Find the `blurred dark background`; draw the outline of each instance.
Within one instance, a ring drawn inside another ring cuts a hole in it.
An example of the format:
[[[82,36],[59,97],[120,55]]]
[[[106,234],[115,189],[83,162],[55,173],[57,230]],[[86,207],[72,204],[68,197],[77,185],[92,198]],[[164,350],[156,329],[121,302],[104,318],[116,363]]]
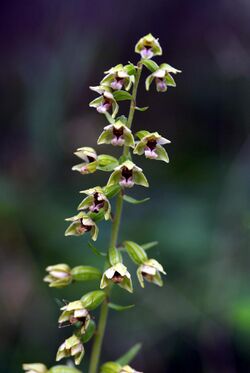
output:
[[[170,88],[166,94],[157,94],[154,89],[146,93],[142,82],[138,100],[140,106],[151,106],[149,111],[136,114],[134,129],[158,130],[173,142],[168,148],[171,161],[169,165],[137,158],[137,163],[142,166],[150,182],[151,189],[135,188],[130,194],[137,198],[151,196],[151,201],[139,206],[126,205],[120,239],[130,239],[140,243],[157,240],[161,243],[148,253],[165,265],[168,275],[163,289],[148,285],[144,291],[134,281],[136,292],[131,296],[119,289],[114,292],[114,301],[123,304],[136,303],[136,308],[123,313],[111,312],[103,350],[103,361],[117,358],[136,342],[143,341],[143,349],[133,365],[144,372],[181,372],[230,373],[250,371],[250,291],[249,281],[250,189],[249,84],[250,62],[250,4],[248,0],[188,1],[117,1],[15,0],[2,2],[0,19],[1,61],[0,79],[1,85],[1,149],[0,200],[1,234],[0,292],[1,312],[0,371],[6,373],[21,372],[21,362],[41,361],[49,366],[53,365],[56,348],[71,331],[57,329],[58,307],[56,298],[74,300],[95,285],[78,284],[63,290],[51,290],[42,281],[45,266],[65,261],[68,265],[91,264],[102,268],[102,260],[94,255],[88,247],[86,238],[64,238],[65,218],[72,215],[81,198],[77,191],[106,182],[108,174],[84,176],[71,172],[71,166],[78,162],[72,154],[78,146],[95,146],[96,139],[105,124],[104,117],[87,106],[96,95],[87,88],[101,81],[103,71],[119,63],[136,62],[138,57],[133,51],[138,38],[150,32],[159,39],[165,55],[156,62],[166,62],[184,71],[176,77],[177,89]],[[106,250],[111,224],[102,222],[97,248]],[[82,366],[85,372],[91,345],[86,345],[87,355]],[[102,147],[103,152],[114,149]]]

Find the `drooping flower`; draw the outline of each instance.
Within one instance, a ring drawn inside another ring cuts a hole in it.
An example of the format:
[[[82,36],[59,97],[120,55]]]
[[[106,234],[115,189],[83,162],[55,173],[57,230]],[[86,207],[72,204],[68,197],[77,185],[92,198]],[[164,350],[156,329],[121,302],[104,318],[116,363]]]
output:
[[[72,356],[74,359],[76,365],[79,365],[84,355],[84,349],[83,345],[80,340],[76,335],[74,335],[64,341],[60,346],[57,352],[56,359],[56,361],[60,361],[63,358]]]
[[[154,38],[152,34],[150,32],[149,34],[141,38],[138,42],[135,47],[135,52],[140,54],[142,58],[147,59],[149,59],[157,55],[162,55],[162,49],[158,41],[158,39]]]
[[[49,283],[49,287],[53,287],[60,288],[64,287],[70,284],[72,280],[71,271],[70,267],[66,264],[61,263],[63,264],[59,264],[48,266],[45,270],[49,273],[45,276],[44,281]]]
[[[43,364],[39,363],[35,363],[27,364],[26,363],[22,365],[23,370],[27,373],[47,373],[48,371],[47,367]]]
[[[140,131],[136,134],[139,139],[140,139],[136,144],[134,151],[134,154],[136,154],[140,155],[144,154],[146,158],[164,161],[168,163],[169,159],[168,155],[166,151],[162,146],[162,145],[170,143],[170,141],[163,137],[157,132],[149,133],[151,132],[145,131]]]
[[[130,292],[133,292],[133,288],[130,274],[127,270],[126,265],[125,267],[122,263],[118,263],[113,266],[109,268],[104,272],[101,280],[100,287],[102,289],[109,285],[110,283],[114,283],[125,289]]]
[[[85,333],[90,321],[90,315],[88,311],[84,306],[82,301],[78,299],[78,301],[71,302],[61,308],[62,312],[63,311],[59,318],[58,323],[59,321],[59,327],[61,327],[69,325],[73,325],[77,323],[80,323],[81,327],[81,331],[80,329],[81,335]]]
[[[108,186],[110,186],[116,184],[120,184],[121,187],[125,187],[130,188],[134,186],[134,184],[143,185],[141,186],[147,187],[149,186],[148,182],[145,176],[142,171],[142,169],[135,165],[132,161],[128,160],[124,162],[120,165],[121,166],[116,167],[114,171],[111,175],[108,181]]]
[[[166,274],[162,266],[159,262],[154,259],[149,259],[142,264],[138,267],[137,272],[138,279],[142,287],[144,287],[144,279],[159,286],[162,286],[163,284],[161,277],[161,273]]]
[[[102,86],[91,86],[90,89],[100,94],[101,96],[97,98],[90,102],[89,106],[92,107],[96,108],[96,109],[99,113],[104,114],[110,111],[112,112],[113,119],[116,115],[118,111],[119,107],[109,87],[104,85]]]
[[[86,233],[86,232],[90,232],[91,236],[91,237],[95,242],[98,236],[98,228],[94,221],[87,215],[85,213],[81,211],[76,215],[72,217],[65,219],[66,221],[70,221],[72,222],[65,232],[65,236],[75,235],[76,236],[80,236]]]
[[[149,90],[151,84],[155,79],[156,88],[158,92],[164,92],[166,91],[168,86],[175,87],[176,87],[176,84],[171,74],[170,73],[176,74],[181,72],[182,71],[177,69],[165,63],[160,65],[158,69],[148,76],[145,82],[146,90]]]
[[[114,124],[110,124],[104,127],[104,131],[101,134],[97,142],[99,144],[111,144],[115,146],[123,146],[123,145],[127,146],[134,147],[134,139],[131,131],[121,120],[117,120]]]
[[[106,220],[110,219],[111,207],[110,203],[103,190],[101,187],[97,187],[86,190],[79,192],[87,195],[87,197],[78,205],[78,210],[84,210],[89,209],[90,212],[97,213],[102,209],[103,209],[104,213],[105,220]]]
[[[93,148],[89,147],[80,147],[82,148],[78,148],[76,152],[73,153],[79,158],[83,160],[83,163],[78,164],[72,167],[72,170],[77,171],[83,174],[87,174],[95,172],[97,168],[98,163],[97,162],[97,154],[95,150]]]
[[[135,79],[134,75],[129,73],[131,70],[131,65],[127,65],[123,66],[122,64],[119,64],[107,71],[105,71],[105,74],[107,74],[104,78],[100,83],[103,86],[107,86],[113,89],[114,90],[120,90],[124,88],[128,91],[131,87],[132,83],[134,83]]]

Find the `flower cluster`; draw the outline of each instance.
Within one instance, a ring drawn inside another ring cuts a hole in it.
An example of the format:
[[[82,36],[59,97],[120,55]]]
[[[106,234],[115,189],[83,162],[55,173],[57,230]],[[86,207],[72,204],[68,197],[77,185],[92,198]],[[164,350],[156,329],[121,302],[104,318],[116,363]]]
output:
[[[133,154],[139,156],[144,155],[147,159],[158,160],[168,163],[169,158],[164,146],[171,142],[156,131],[152,132],[143,129],[134,134],[131,129],[135,110],[142,111],[146,109],[137,107],[136,98],[139,81],[143,67],[150,71],[145,81],[146,90],[150,90],[151,82],[155,81],[157,92],[165,92],[169,86],[176,87],[173,75],[181,72],[166,63],[158,65],[151,57],[162,56],[162,49],[158,40],[152,34],[148,34],[139,40],[135,47],[135,52],[139,54],[140,58],[137,64],[119,64],[106,71],[103,78],[98,85],[89,88],[99,95],[89,105],[105,116],[107,121],[97,140],[98,145],[107,144],[122,148],[122,154],[118,159],[110,155],[97,153],[94,148],[84,146],[77,149],[74,154],[82,161],[71,169],[83,175],[91,174],[99,170],[110,173],[104,186],[97,186],[81,191],[85,195],[83,200],[78,204],[77,211],[73,216],[66,219],[69,223],[64,236],[78,236],[89,235],[93,241],[97,241],[99,230],[99,222],[103,220],[110,221],[112,225],[111,234],[111,240],[106,253],[101,252],[89,241],[89,245],[99,257],[105,256],[105,263],[103,273],[97,268],[85,265],[79,265],[72,268],[66,263],[51,265],[46,268],[47,274],[44,279],[50,287],[63,288],[77,281],[97,281],[97,289],[85,294],[81,298],[64,304],[61,308],[61,313],[58,322],[60,328],[68,326],[73,329],[73,333],[59,346],[56,357],[56,361],[66,358],[72,357],[76,365],[80,364],[85,352],[85,344],[95,335],[90,363],[89,373],[97,373],[100,350],[108,307],[118,310],[126,309],[130,306],[119,306],[110,302],[111,290],[113,286],[117,285],[129,292],[133,292],[132,276],[123,262],[123,256],[125,252],[136,266],[137,277],[140,285],[144,288],[144,281],[160,286],[164,285],[161,276],[166,274],[161,264],[155,259],[149,258],[146,251],[149,245],[140,245],[133,241],[126,240],[119,246],[117,241],[123,202],[141,203],[126,193],[136,185],[149,187],[149,183],[142,169],[132,159]],[[100,373],[140,373],[129,366],[131,354],[127,353],[123,359],[103,364],[100,369]],[[28,373],[80,372],[76,369],[64,370],[64,366],[59,366],[48,369],[42,364],[24,364],[23,369]],[[118,116],[119,108],[119,101],[129,101],[129,112],[127,117],[123,115]],[[101,306],[100,323],[97,330],[92,312]],[[116,211],[112,213],[110,200],[116,196]]]

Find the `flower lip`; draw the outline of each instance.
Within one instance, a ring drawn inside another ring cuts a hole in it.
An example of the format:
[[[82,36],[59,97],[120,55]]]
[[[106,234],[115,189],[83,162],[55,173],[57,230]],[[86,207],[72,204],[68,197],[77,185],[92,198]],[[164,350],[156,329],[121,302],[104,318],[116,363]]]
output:
[[[117,283],[121,283],[123,281],[124,277],[125,276],[123,276],[117,271],[115,271],[115,272],[111,280],[113,281],[111,282]]]
[[[95,192],[93,196],[94,198],[93,204],[89,207],[90,211],[96,213],[98,213],[100,209],[104,207],[105,202],[101,195],[99,194],[101,193]]]

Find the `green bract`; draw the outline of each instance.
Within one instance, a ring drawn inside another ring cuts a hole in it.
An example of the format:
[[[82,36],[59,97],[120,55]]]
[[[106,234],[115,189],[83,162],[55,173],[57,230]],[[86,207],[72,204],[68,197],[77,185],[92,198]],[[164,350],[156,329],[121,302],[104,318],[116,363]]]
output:
[[[145,176],[142,171],[142,169],[135,165],[132,161],[128,160],[124,162],[120,165],[121,166],[116,167],[114,172],[111,175],[108,181],[108,186],[111,186],[117,184],[124,188],[130,188],[134,186],[134,184],[137,184],[142,186],[147,187],[149,186],[148,182]]]
[[[167,163],[169,162],[169,158],[167,153],[166,150],[161,146],[170,143],[170,141],[163,137],[157,132],[149,133],[151,132],[143,131],[136,133],[140,140],[136,143],[136,146],[134,150],[134,154],[136,154],[140,155],[144,154],[146,158],[165,161]]]
[[[142,58],[149,59],[157,55],[162,55],[162,49],[158,41],[158,39],[154,38],[152,34],[150,33],[145,36],[141,38],[138,42],[135,47],[135,52],[140,54]]]
[[[70,221],[72,222],[65,232],[65,236],[75,235],[76,236],[80,236],[90,231],[91,237],[95,242],[99,234],[98,233],[99,229],[98,228],[94,221],[87,215],[83,212],[81,211],[76,215],[72,217],[65,219],[66,221]]]
[[[48,273],[48,275],[44,277],[44,281],[49,283],[49,286],[59,288],[64,287],[70,284],[72,280],[71,270],[69,266],[66,264],[58,264],[50,266],[49,266],[45,269]]]
[[[88,196],[78,205],[78,210],[84,210],[88,209],[91,212],[95,214],[99,213],[101,209],[104,213],[105,220],[106,220],[110,219],[111,207],[110,203],[105,194],[102,188],[97,186],[98,187],[88,189],[80,192],[85,194]]]
[[[101,144],[111,144],[115,146],[128,146],[133,148],[134,146],[134,138],[130,129],[120,120],[119,120],[114,123],[106,126],[105,126],[103,131],[97,141],[98,145]]]
[[[125,289],[130,292],[133,292],[133,288],[130,273],[128,272],[126,267],[121,263],[118,263],[113,266],[109,268],[104,272],[101,280],[100,287],[102,289],[106,287],[111,283],[114,283]]]
[[[161,277],[161,273],[166,274],[161,264],[159,263],[154,259],[149,259],[139,266],[137,270],[137,275],[140,283],[143,288],[144,286],[144,279],[155,284],[162,287],[163,283]]]
[[[133,74],[135,71],[135,66],[133,70],[132,69],[132,65],[127,65],[123,66],[122,64],[119,64],[105,72],[105,74],[107,74],[103,79],[100,84],[103,86],[107,86],[113,89],[114,90],[120,90],[124,87],[127,91],[130,90],[131,86],[134,82],[135,78]]]
[[[119,107],[112,93],[111,92],[109,87],[103,85],[103,86],[90,87],[90,89],[100,94],[101,96],[95,99],[89,103],[89,106],[92,107],[96,108],[96,109],[99,113],[104,114],[111,111],[112,115],[113,119],[116,115],[118,111]]]
[[[84,349],[83,345],[80,340],[76,335],[74,335],[64,341],[60,346],[57,352],[56,359],[56,361],[60,361],[62,358],[69,357],[73,356],[76,365],[79,365],[84,355]]]
[[[173,78],[170,73],[175,73],[173,74],[181,73],[181,70],[176,69],[171,66],[167,64],[161,64],[158,69],[148,76],[145,83],[146,89],[147,90],[149,90],[151,84],[155,79],[156,88],[158,92],[164,92],[166,91],[168,86],[175,87],[176,87],[176,84]]]
[[[44,364],[38,363],[34,363],[30,364],[23,364],[22,366],[23,370],[27,373],[46,373],[48,372],[47,368]]]

